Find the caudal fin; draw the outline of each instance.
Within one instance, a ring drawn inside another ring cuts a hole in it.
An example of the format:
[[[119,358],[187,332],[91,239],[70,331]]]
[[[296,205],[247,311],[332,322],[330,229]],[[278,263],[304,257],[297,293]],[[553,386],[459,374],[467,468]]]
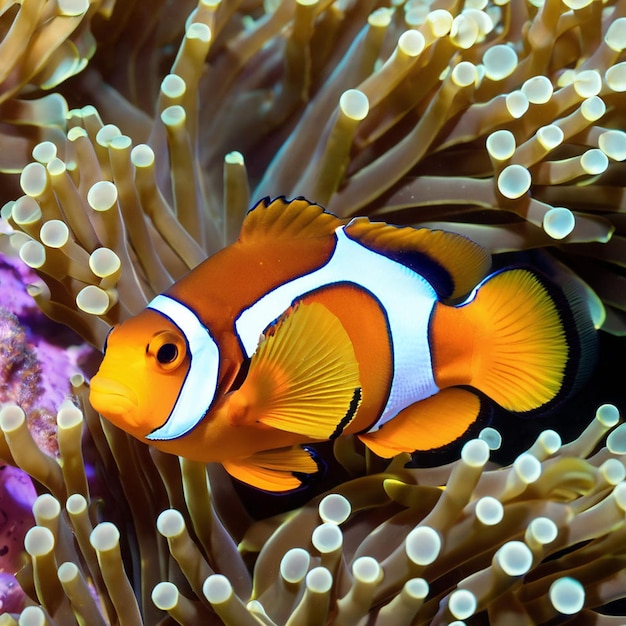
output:
[[[518,268],[499,271],[485,279],[465,304],[455,308],[455,317],[462,316],[465,368],[463,384],[469,384],[482,392],[507,410],[521,413],[547,408],[557,400],[571,393],[586,376],[591,367],[595,350],[595,333],[583,296],[573,283],[558,287],[531,270]]]

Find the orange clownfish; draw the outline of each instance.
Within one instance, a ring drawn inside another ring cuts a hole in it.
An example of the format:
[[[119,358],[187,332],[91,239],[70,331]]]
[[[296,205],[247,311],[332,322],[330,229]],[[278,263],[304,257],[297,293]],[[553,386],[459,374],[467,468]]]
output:
[[[263,199],[247,215],[238,240],[201,264],[164,293],[154,298],[143,312],[115,327],[109,335],[101,367],[91,382],[91,403],[104,417],[137,438],[164,451],[201,461],[222,463],[232,476],[264,490],[283,491],[300,486],[299,476],[317,472],[316,461],[303,445],[355,433],[373,452],[383,457],[440,447],[460,437],[479,416],[482,395],[513,412],[524,413],[551,405],[570,389],[593,329],[585,314],[568,305],[561,291],[530,269],[517,268],[498,271],[486,277],[491,257],[482,247],[463,236],[443,231],[392,226],[359,218],[344,221],[301,198],[292,201]]]

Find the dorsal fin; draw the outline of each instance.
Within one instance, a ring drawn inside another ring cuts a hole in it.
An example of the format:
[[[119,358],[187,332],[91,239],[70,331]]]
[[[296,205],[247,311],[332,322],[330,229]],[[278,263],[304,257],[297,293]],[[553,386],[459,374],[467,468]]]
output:
[[[312,203],[301,197],[289,201],[284,197],[278,197],[274,199],[265,198],[257,203],[248,213],[243,223],[239,239],[243,243],[256,242],[268,238],[272,240],[287,239],[309,239],[328,236],[333,233],[335,229],[346,222],[325,211],[322,206]]]
[[[425,228],[399,227],[386,224],[382,222],[371,222],[366,218],[354,218],[345,229],[347,234],[369,248],[382,253],[410,267],[425,277],[437,292],[440,298],[457,298],[468,293],[484,278],[491,264],[491,257],[486,249],[464,236],[440,230],[432,230]]]

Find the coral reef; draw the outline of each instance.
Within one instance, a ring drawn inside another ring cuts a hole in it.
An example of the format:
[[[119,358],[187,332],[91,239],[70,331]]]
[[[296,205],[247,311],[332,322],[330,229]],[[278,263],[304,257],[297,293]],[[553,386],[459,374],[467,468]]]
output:
[[[543,248],[559,272],[574,273],[585,282],[596,325],[615,334],[625,334],[626,291],[623,287],[626,45],[626,8],[622,0],[382,2],[371,0],[253,0],[145,1],[26,0],[1,7],[0,128],[0,251],[19,257],[39,275],[35,280],[16,268],[10,281],[24,284],[45,315],[69,326],[100,348],[111,325],[137,312],[157,293],[236,236],[251,197],[304,194],[342,216],[362,214],[400,224],[440,226],[469,235],[497,254]],[[58,457],[44,452],[27,426],[31,387],[19,384],[0,412],[0,455],[32,477],[40,494],[32,506],[36,524],[24,537],[29,560],[17,575],[27,606],[8,596],[0,624],[321,624],[326,623],[433,624],[623,623],[625,617],[609,617],[604,605],[625,595],[625,434],[614,405],[603,405],[587,430],[569,445],[549,430],[511,464],[498,468],[489,463],[489,449],[498,445],[494,430],[466,443],[459,461],[432,469],[408,469],[402,456],[382,470],[347,444],[334,452],[352,478],[299,508],[255,522],[220,466],[206,467],[150,450],[104,421],[89,407],[84,377],[71,376],[73,397],[45,407],[58,426]],[[25,372],[33,362],[29,337],[10,314],[2,314],[1,326]],[[86,476],[84,425],[101,479],[101,498]]]

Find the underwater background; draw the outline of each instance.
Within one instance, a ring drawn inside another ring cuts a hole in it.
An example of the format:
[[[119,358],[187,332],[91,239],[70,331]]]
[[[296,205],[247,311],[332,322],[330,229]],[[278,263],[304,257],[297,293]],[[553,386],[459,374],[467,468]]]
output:
[[[146,624],[620,624],[626,619],[626,431],[621,423],[625,321],[626,2],[618,0],[378,2],[367,0],[176,0],[24,0],[0,3],[0,402],[0,460],[0,625]],[[318,446],[328,470],[293,494],[269,495],[236,483],[218,466],[204,466],[149,449],[101,419],[88,404],[88,385],[110,326],[140,311],[151,298],[236,237],[247,208],[266,195],[305,196],[343,217],[362,215],[396,224],[442,228],[468,235],[493,253],[495,267],[518,261],[548,269],[557,280],[575,280],[583,290],[599,335],[598,363],[586,387],[547,416],[525,420],[500,410],[446,449],[382,461],[353,441]]]

